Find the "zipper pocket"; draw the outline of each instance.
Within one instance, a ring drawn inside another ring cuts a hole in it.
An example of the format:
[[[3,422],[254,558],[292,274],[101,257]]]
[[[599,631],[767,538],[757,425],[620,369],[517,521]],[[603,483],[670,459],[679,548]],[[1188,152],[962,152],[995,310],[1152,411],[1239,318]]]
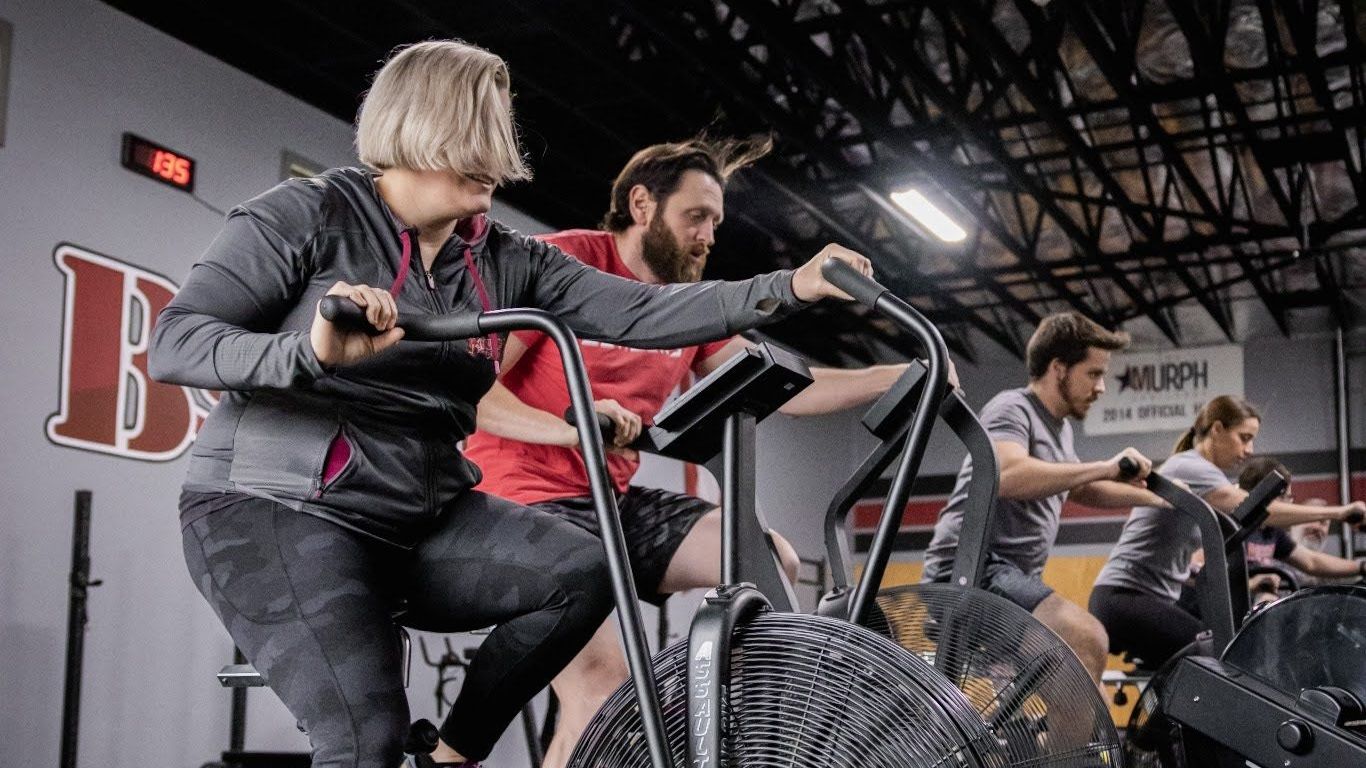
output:
[[[327,449],[322,467],[319,473],[317,489],[313,498],[321,498],[326,491],[336,484],[338,480],[342,478],[355,463],[356,445],[346,433],[344,428],[339,426]]]

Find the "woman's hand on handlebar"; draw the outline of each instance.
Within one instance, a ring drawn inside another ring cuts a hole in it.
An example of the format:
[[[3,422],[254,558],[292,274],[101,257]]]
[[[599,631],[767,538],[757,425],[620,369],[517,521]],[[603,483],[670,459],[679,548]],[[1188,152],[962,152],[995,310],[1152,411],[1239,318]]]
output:
[[[346,297],[365,310],[366,319],[378,333],[344,330],[324,318],[317,309],[310,331],[310,341],[318,361],[325,367],[341,366],[353,364],[396,344],[404,335],[403,330],[396,327],[398,312],[393,298],[387,291],[363,285],[352,285],[338,281],[328,290],[327,295]]]
[[[821,273],[821,265],[828,259],[834,258],[846,263],[866,277],[872,277],[872,266],[870,261],[859,253],[835,244],[828,244],[810,260],[796,270],[792,279],[792,289],[797,298],[806,302],[813,302],[829,297],[850,300],[848,295],[827,281]]]
[[[1338,519],[1347,524],[1361,527],[1366,518],[1366,502],[1360,501],[1354,501],[1344,506],[1342,514]]]
[[[602,399],[594,402],[594,410],[606,416],[611,419],[615,428],[611,444],[604,447],[611,451],[624,454],[628,451],[635,453],[628,446],[640,436],[642,429],[642,420],[639,415],[625,408],[613,399]]]

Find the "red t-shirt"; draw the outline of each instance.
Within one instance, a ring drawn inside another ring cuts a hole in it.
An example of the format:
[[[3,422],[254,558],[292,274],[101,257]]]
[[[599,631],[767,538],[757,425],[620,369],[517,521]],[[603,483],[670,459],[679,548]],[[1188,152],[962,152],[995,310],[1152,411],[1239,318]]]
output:
[[[480,490],[524,504],[562,498],[590,496],[585,464],[578,449],[529,443],[501,438],[480,430],[468,437],[464,454],[484,471]],[[632,412],[639,414],[647,426],[682,380],[696,365],[720,351],[731,338],[696,346],[670,350],[642,350],[596,341],[579,341],[595,400],[613,399]],[[539,332],[518,332],[514,334],[527,348],[514,366],[504,372],[499,381],[527,405],[560,416],[570,406],[565,375],[554,344]],[[589,265],[607,273],[637,280],[621,259],[611,233],[588,230],[571,230],[539,237]],[[615,454],[607,455],[609,474],[618,491],[624,491],[640,463]]]

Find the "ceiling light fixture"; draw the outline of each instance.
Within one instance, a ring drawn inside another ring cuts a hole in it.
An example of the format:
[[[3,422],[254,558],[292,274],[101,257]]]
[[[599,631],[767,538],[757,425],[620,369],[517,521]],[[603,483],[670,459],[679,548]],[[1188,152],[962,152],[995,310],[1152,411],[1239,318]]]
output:
[[[942,240],[948,242],[962,242],[967,236],[967,232],[917,190],[912,188],[891,193],[891,199],[933,234]]]

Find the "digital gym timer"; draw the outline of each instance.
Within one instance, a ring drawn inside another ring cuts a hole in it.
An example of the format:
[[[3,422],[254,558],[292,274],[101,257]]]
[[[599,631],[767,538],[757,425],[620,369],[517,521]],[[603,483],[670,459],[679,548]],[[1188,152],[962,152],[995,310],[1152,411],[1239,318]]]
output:
[[[193,159],[130,133],[123,133],[121,164],[127,169],[187,192],[193,192],[195,163]]]

